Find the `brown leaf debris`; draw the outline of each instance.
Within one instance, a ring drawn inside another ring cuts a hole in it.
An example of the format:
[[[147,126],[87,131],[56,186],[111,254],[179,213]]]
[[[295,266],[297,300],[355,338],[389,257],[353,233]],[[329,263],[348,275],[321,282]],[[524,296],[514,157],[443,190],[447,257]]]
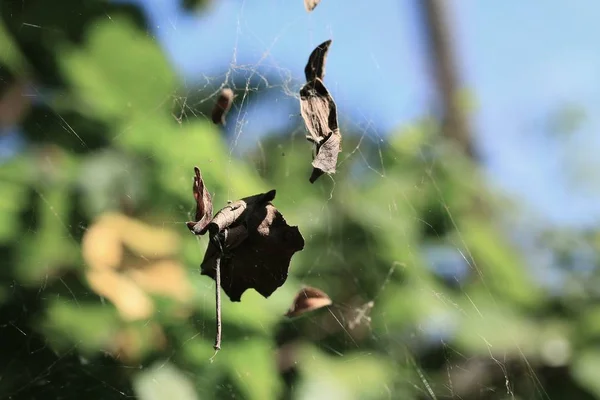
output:
[[[297,294],[294,299],[293,303],[285,315],[286,316],[292,318],[317,309],[331,305],[332,301],[327,294],[320,290],[312,287],[303,287]]]
[[[297,227],[289,226],[282,215],[270,202],[276,196],[274,191],[245,198],[226,207],[217,214],[209,226],[211,233],[216,232],[223,244],[224,255],[221,261],[221,282],[223,289],[232,301],[240,301],[243,293],[249,288],[253,288],[263,296],[268,297],[287,280],[289,264],[294,253],[303,249],[304,240]],[[216,258],[220,255],[220,250],[212,240],[207,249],[202,265],[202,274],[215,279]]]
[[[332,42],[331,39],[322,43],[313,50],[305,67],[305,73],[306,81],[309,82],[314,80],[317,78],[324,80],[325,72],[325,65],[329,48]]]
[[[226,122],[225,118],[233,103],[234,97],[233,91],[229,88],[224,88],[219,95],[219,96],[212,111],[211,120],[212,118],[213,123],[219,125],[219,124],[224,126]]]
[[[265,297],[269,296],[286,281],[292,255],[304,248],[304,239],[296,226],[289,226],[283,216],[271,202],[275,197],[276,191],[272,190],[268,192],[247,197],[227,205],[216,213],[210,221],[200,223],[201,229],[189,229],[196,234],[202,235],[208,231],[211,238],[201,265],[201,273],[216,280],[216,272],[217,260],[220,259],[221,286],[231,301],[240,301],[242,294],[251,287]],[[200,222],[190,222],[188,226],[196,227]],[[194,185],[194,197],[198,199],[196,187],[200,185]],[[195,179],[201,179],[198,172]],[[203,218],[207,215],[201,212]]]
[[[211,195],[204,185],[201,173],[198,167],[194,167],[195,174],[193,188],[193,193],[196,204],[195,221],[186,222],[188,227],[196,235],[204,233],[212,217],[213,208]]]
[[[322,0],[304,0],[305,9],[309,12],[313,11],[320,2]]]
[[[301,114],[308,132],[307,139],[315,145],[315,155],[312,162],[313,170],[310,180],[311,184],[324,173],[332,174],[336,172],[336,168],[338,155],[341,150],[341,136],[338,125],[337,108],[335,102],[321,79],[317,77],[303,86],[300,91],[300,102]]]

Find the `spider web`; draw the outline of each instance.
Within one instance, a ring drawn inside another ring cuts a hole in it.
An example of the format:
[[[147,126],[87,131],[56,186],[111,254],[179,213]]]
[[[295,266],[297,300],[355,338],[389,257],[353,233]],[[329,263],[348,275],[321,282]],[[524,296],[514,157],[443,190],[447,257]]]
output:
[[[353,243],[333,242],[324,246],[307,237],[307,245],[300,259],[292,262],[290,285],[308,284],[331,288],[333,293],[342,293],[334,282],[344,276],[344,283],[352,282],[351,296],[340,301],[334,296],[332,307],[281,326],[276,338],[280,351],[301,338],[342,362],[358,361],[352,379],[380,386],[379,398],[463,398],[461,388],[471,385],[477,388],[480,398],[521,398],[514,388],[512,369],[527,377],[540,399],[548,397],[517,337],[509,330],[509,341],[520,356],[516,361],[499,354],[485,336],[478,337],[490,353],[486,356],[467,354],[452,342],[456,326],[453,315],[460,314],[480,327],[493,322],[486,315],[490,309],[503,313],[502,301],[488,286],[490,279],[476,261],[434,172],[436,165],[444,162],[439,156],[427,154],[421,148],[416,156],[423,166],[422,183],[434,189],[438,207],[444,212],[455,234],[442,246],[434,246],[425,258],[433,274],[450,281],[463,296],[470,296],[463,288],[467,276],[477,275],[483,287],[486,305],[470,299],[471,308],[462,307],[447,292],[434,290],[428,281],[417,278],[414,283],[427,301],[435,302],[438,312],[425,314],[409,331],[389,331],[388,325],[398,324],[390,313],[390,299],[398,298],[389,289],[407,288],[398,283],[407,278],[406,270],[420,267],[413,261],[422,257],[422,251],[402,244],[408,236],[396,238],[399,246],[406,246],[407,257],[365,274],[362,270],[372,266],[353,263],[343,252]],[[271,37],[271,41],[264,41],[247,26],[250,8],[261,7],[244,2],[225,6],[236,8],[235,41],[226,73],[202,76],[195,83],[187,82],[182,90],[172,94],[173,120],[183,127],[194,119],[209,119],[207,113],[223,87],[231,87],[238,95],[224,128],[228,143],[227,176],[236,175],[236,160],[243,159],[269,180],[272,156],[264,152],[275,140],[284,151],[304,151],[307,156],[306,169],[308,174],[310,147],[295,149],[305,131],[298,111],[299,89],[304,82],[302,71],[309,52],[324,39],[333,39],[326,82],[338,104],[341,130],[348,138],[338,161],[339,174],[322,177],[312,188],[322,200],[305,221],[298,218],[308,213],[293,212],[286,216],[292,225],[325,226],[321,231],[311,228],[323,240],[335,240],[336,208],[346,201],[340,176],[388,184],[397,177],[389,171],[391,162],[385,155],[389,137],[376,116],[364,112],[362,107],[349,105],[353,88],[339,86],[335,75],[348,60],[336,59],[336,46],[344,46],[344,34],[337,34],[337,28],[330,26],[327,37],[318,37],[312,28],[301,31],[305,16],[299,17]],[[53,385],[68,386],[68,379],[59,372],[75,364],[91,383],[80,390],[93,397],[112,396],[125,398],[139,396],[141,389],[136,392],[125,391],[115,384],[87,373],[85,366],[91,363],[116,371],[150,369],[166,372],[188,343],[200,339],[211,342],[214,332],[212,281],[200,277],[201,314],[196,315],[196,332],[183,337],[157,362],[140,366],[123,365],[109,358],[89,360],[78,353],[85,343],[77,342],[66,352],[55,355],[49,346],[20,325],[20,315],[11,316],[1,328],[31,337],[27,351],[33,358],[39,352],[49,353],[44,364],[32,369],[29,382],[13,389],[8,398],[16,398],[32,386],[40,386],[39,393],[61,393]],[[308,374],[302,383],[296,383],[296,398],[352,398],[352,393],[329,388],[328,376],[317,377]],[[59,278],[65,294],[54,294],[45,282],[38,289],[35,299],[40,301],[50,296],[64,296],[78,308],[95,295],[91,291],[86,295],[69,279]],[[310,45],[300,51],[302,63],[273,56],[280,41],[291,35],[310,37]],[[361,362],[369,363],[374,353],[388,365],[395,365],[401,376],[391,380],[373,380],[360,370]],[[400,197],[371,199],[376,206],[386,210],[396,210],[401,203],[414,210],[411,217],[428,226],[406,193],[400,191]],[[185,221],[194,217],[189,204],[177,204],[161,224],[183,230]],[[36,194],[66,232],[72,232],[70,221],[40,189]],[[386,78],[379,70],[379,62],[373,62],[373,70],[361,72],[372,82],[374,92],[386,90]],[[409,116],[418,112],[410,109],[418,95],[411,93],[395,106],[403,112],[396,125],[408,124]],[[437,361],[426,358],[434,348],[443,348],[443,377],[429,374]],[[77,136],[86,147],[86,138],[69,125],[67,120],[57,113],[66,133]],[[364,240],[364,250],[377,264],[378,250],[370,240]],[[291,289],[281,288],[273,297],[277,303],[290,298]],[[249,57],[242,42],[249,42],[259,49],[259,57]],[[245,304],[229,304],[226,298],[223,317],[226,324],[230,310]],[[15,281],[8,296],[18,297],[22,286]],[[301,199],[287,200],[282,204],[308,207]],[[233,183],[226,181],[227,199],[217,199],[222,203],[230,199]],[[501,383],[484,375],[495,369],[501,378]],[[299,177],[291,170],[284,174],[292,179],[308,179],[308,175]],[[79,248],[81,239],[69,233],[71,243]],[[249,385],[252,377],[241,374],[238,380]],[[337,273],[322,266],[336,261]],[[380,58],[375,50],[364,56],[373,60]],[[282,130],[286,133],[275,138],[265,134]],[[173,36],[179,27],[177,21],[171,21]],[[230,344],[225,332],[224,353]],[[435,139],[428,139],[427,146],[435,147]],[[324,3],[315,12],[327,10]],[[112,307],[102,298],[104,307]],[[229,382],[220,388],[227,391]],[[206,24],[210,14],[202,17]],[[366,274],[369,282],[361,281]],[[265,122],[269,117],[277,121]]]

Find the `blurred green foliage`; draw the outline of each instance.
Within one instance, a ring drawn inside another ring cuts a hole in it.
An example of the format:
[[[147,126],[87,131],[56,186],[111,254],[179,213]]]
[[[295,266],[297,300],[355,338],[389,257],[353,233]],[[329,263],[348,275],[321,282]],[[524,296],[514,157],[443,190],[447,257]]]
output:
[[[384,144],[362,140],[358,132],[345,132],[338,174],[309,185],[310,147],[300,135],[278,134],[262,140],[260,153],[232,157],[224,134],[206,120],[195,118],[179,123],[172,113],[182,83],[159,46],[148,33],[138,8],[95,1],[64,2],[2,2],[0,37],[3,90],[20,79],[33,79],[38,87],[53,88],[46,101],[34,104],[19,123],[28,142],[25,150],[4,161],[0,168],[0,338],[0,397],[13,398],[99,398],[186,399],[231,397],[249,399],[297,398],[382,399],[460,398],[465,399],[600,398],[598,340],[600,336],[600,310],[594,301],[599,294],[584,285],[577,291],[552,292],[542,286],[500,222],[509,209],[487,186],[481,168],[446,143],[435,122],[424,118],[401,128]],[[289,281],[268,299],[248,290],[240,303],[223,302],[223,350],[211,361],[214,324],[213,282],[198,272],[207,239],[191,236],[185,226],[194,209],[191,187],[194,165],[199,166],[216,205],[276,187],[276,205],[291,225],[298,225],[306,241],[305,250],[293,256]],[[155,313],[143,321],[125,321],[114,305],[94,293],[85,275],[90,266],[82,256],[81,243],[86,231],[105,212],[121,212],[156,229],[173,231],[182,239],[179,255],[193,290],[188,314],[179,315],[170,296],[153,295]],[[289,322],[282,317],[303,283],[323,289],[335,301],[332,307]],[[447,251],[441,262],[453,271],[449,277],[432,268],[431,251]],[[23,29],[23,20],[48,29]],[[584,238],[597,249],[599,235]],[[370,312],[363,306],[373,299],[374,305]]]

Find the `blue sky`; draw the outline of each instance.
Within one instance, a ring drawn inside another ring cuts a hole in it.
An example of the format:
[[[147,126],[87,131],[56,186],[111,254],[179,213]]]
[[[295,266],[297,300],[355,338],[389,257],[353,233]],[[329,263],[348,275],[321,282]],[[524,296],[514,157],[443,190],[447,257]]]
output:
[[[485,154],[489,173],[503,189],[526,200],[534,217],[560,224],[587,226],[600,223],[600,151],[600,109],[600,51],[597,43],[600,36],[600,3],[595,0],[528,2],[516,0],[495,1],[455,0],[451,7],[463,81],[476,95],[478,107],[472,119],[478,144]],[[174,65],[192,90],[194,81],[203,82],[205,77],[213,77],[218,85],[230,64],[267,68],[289,81],[285,88],[296,93],[303,81],[303,68],[312,49],[325,40],[333,39],[327,63],[326,83],[337,102],[341,121],[358,130],[364,130],[369,139],[377,140],[419,116],[431,112],[434,93],[418,23],[417,0],[386,0],[372,1],[324,0],[311,14],[305,11],[302,0],[218,0],[200,14],[186,13],[179,9],[179,0],[129,0],[144,6],[156,39],[163,45]],[[276,87],[269,108],[241,111],[244,122],[240,136],[240,142],[253,143],[258,135],[282,127],[290,115],[290,94]],[[571,102],[586,106],[586,121],[567,141],[553,139],[544,127],[552,111]]]
[[[600,148],[597,107],[600,103],[600,53],[598,49],[600,3],[594,0],[529,2],[514,0],[495,2],[463,0],[453,2],[452,12],[463,80],[475,93],[479,107],[473,118],[478,144],[486,154],[489,172],[504,189],[525,198],[540,217],[561,224],[589,225],[600,222],[600,180],[575,183],[570,177],[600,170],[597,153]],[[376,2],[325,0],[311,13],[305,12],[302,0],[216,0],[207,11],[197,15],[183,14],[173,0],[139,0],[146,8],[158,39],[163,43],[175,65],[188,82],[222,72],[235,58],[235,64],[270,66],[292,78],[290,89],[297,89],[303,80],[303,68],[310,50],[326,39],[334,39],[327,62],[326,82],[338,104],[341,118],[361,129],[369,128],[368,134],[376,139],[432,110],[434,94],[419,28],[416,1],[381,0]],[[586,106],[587,120],[568,142],[548,140],[545,121],[556,108],[573,103]],[[250,113],[242,132],[244,138],[254,138],[257,133],[275,129],[290,115],[282,100],[281,119],[277,119],[277,101],[268,109]],[[280,90],[276,96],[289,100],[289,95]]]

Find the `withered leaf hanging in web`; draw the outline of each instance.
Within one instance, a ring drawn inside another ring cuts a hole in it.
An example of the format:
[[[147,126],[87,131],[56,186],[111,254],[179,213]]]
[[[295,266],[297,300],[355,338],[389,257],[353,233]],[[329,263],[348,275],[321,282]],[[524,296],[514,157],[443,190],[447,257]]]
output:
[[[212,200],[205,186],[199,169],[195,167],[193,192],[196,203],[195,221],[186,223],[188,227],[195,235],[203,235],[208,231],[210,239],[201,267],[201,275],[207,275],[215,280],[216,312],[216,333],[214,349],[218,352],[221,348],[222,325],[221,320],[221,299],[220,292],[221,286],[231,301],[241,301],[242,294],[249,288],[253,288],[265,297],[269,296],[286,281],[290,262],[294,253],[304,248],[304,240],[296,226],[290,227],[281,214],[271,203],[276,194],[275,190],[242,199],[227,205],[212,217]]]
[[[315,152],[312,163],[313,169],[311,176],[309,180],[312,184],[324,173],[332,174],[336,172],[336,168],[338,155],[341,150],[341,135],[338,128],[337,107],[332,97],[321,79],[317,77],[303,86],[300,91],[300,102],[301,114],[305,123],[306,128],[309,134],[305,137],[315,145]]]
[[[314,10],[316,6],[320,3],[321,0],[304,0],[304,4],[307,11],[310,12]]]
[[[327,294],[320,290],[312,287],[308,287],[301,288],[295,297],[293,303],[285,315],[290,318],[296,317],[305,313],[324,307],[331,305],[332,301]]]
[[[309,82],[314,80],[317,78],[323,80],[325,75],[325,67],[327,56],[332,40],[330,39],[317,46],[310,55],[306,66],[305,67],[305,73],[306,81]]]
[[[224,88],[220,93],[216,103],[213,108],[211,117],[214,124],[221,125],[225,125],[226,123],[225,118],[233,103],[234,97],[235,97],[233,91],[229,88]]]
[[[200,171],[198,167],[194,167],[195,175],[193,185],[193,193],[196,203],[195,221],[187,222],[187,226],[194,234],[199,235],[204,234],[208,225],[212,218],[213,207],[211,195],[206,188]]]
[[[249,288],[253,288],[263,296],[268,297],[286,281],[290,262],[293,254],[304,248],[304,240],[297,226],[289,226],[283,216],[271,203],[277,191],[273,191],[244,198],[228,205],[217,213],[207,227],[211,237],[216,237],[216,241],[210,241],[201,266],[202,274],[216,279],[217,258],[220,258],[221,286],[232,302],[240,301],[243,293]],[[222,246],[222,253],[218,245]]]

